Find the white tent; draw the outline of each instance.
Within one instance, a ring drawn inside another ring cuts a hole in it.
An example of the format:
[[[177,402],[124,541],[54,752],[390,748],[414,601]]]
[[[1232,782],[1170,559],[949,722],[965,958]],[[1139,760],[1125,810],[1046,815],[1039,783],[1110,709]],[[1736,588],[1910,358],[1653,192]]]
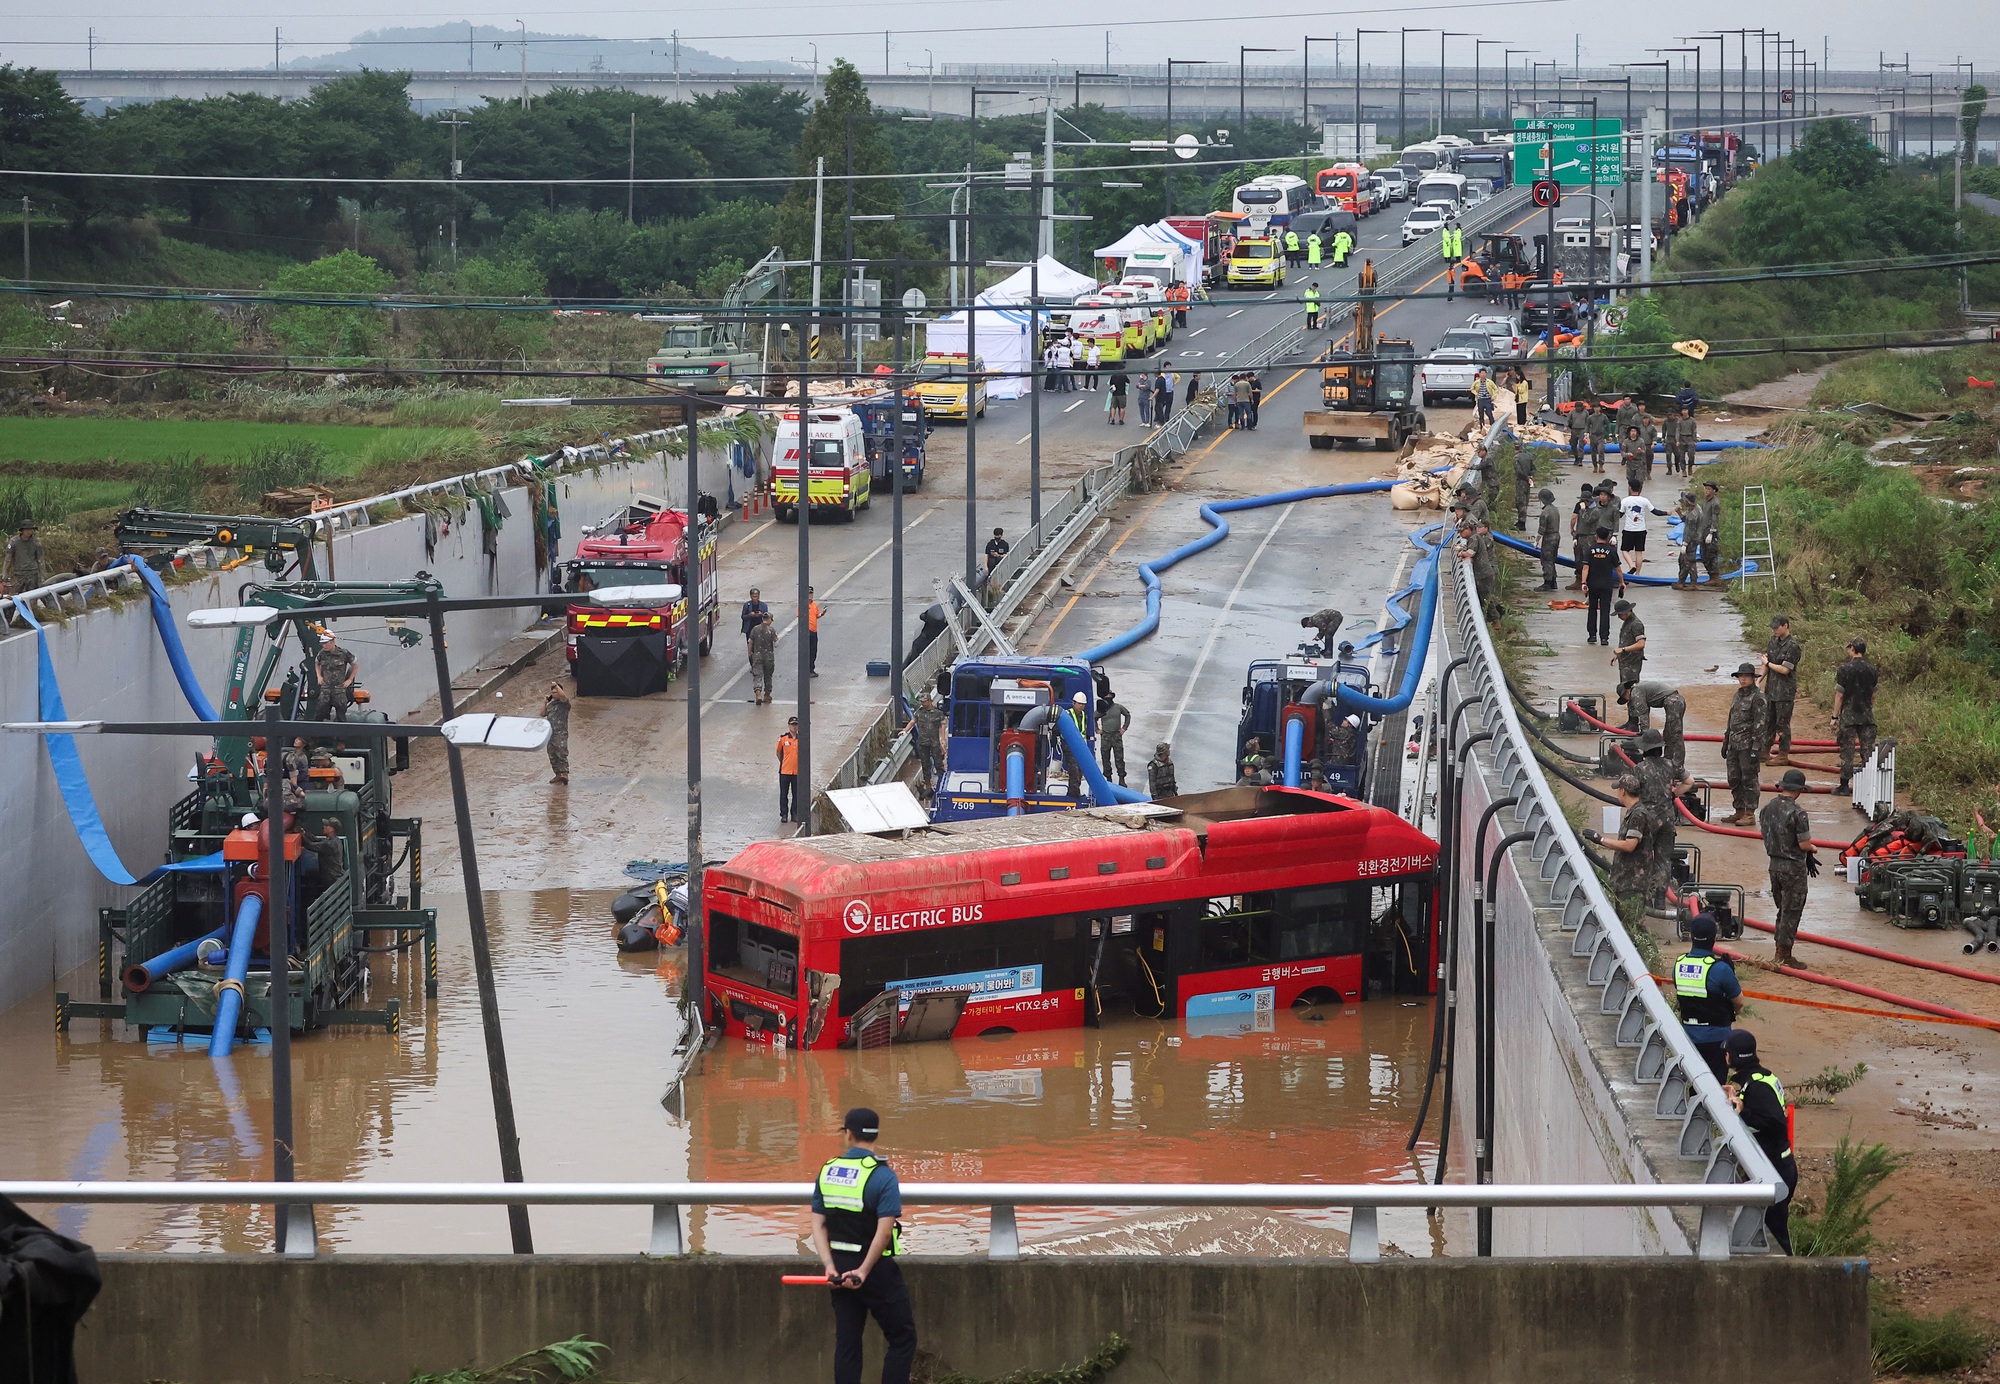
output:
[[[1183,256],[1185,282],[1196,284],[1200,283],[1203,266],[1203,246],[1163,221],[1149,225],[1136,226],[1111,245],[1094,251],[1096,258],[1108,260],[1124,260],[1136,250],[1175,250]]]
[[[1042,303],[1066,304],[1096,291],[1099,285],[1093,278],[1070,269],[1052,257],[1042,256],[1035,272],[1025,265],[1007,279],[979,294],[980,303],[1025,304],[1031,299],[1031,288],[1038,289]]]
[[[1027,393],[1031,350],[1028,312],[989,304],[982,293],[978,313],[969,315],[964,309],[926,324],[926,352],[933,354],[970,354],[979,356],[991,375],[987,382],[987,394],[990,399],[1016,399]],[[976,347],[968,345],[969,330],[976,331]],[[976,318],[969,328],[968,317]]]

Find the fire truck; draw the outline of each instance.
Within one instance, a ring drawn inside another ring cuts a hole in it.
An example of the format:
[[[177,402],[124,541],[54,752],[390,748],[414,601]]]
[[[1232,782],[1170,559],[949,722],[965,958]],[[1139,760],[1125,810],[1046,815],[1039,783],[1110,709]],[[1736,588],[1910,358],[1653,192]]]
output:
[[[558,568],[564,590],[581,596],[601,588],[661,588],[660,601],[621,607],[582,602],[569,605],[566,618],[567,656],[581,696],[641,696],[664,690],[685,663],[691,642],[703,657],[710,651],[719,609],[716,526],[706,498],[698,508],[691,582],[687,514],[652,496],[638,496],[626,508],[586,530],[574,559]]]
[[[1184,216],[1167,218],[1167,225],[1203,246],[1202,276],[1205,286],[1214,287],[1222,283],[1226,274],[1227,262],[1248,216],[1231,211],[1217,211],[1204,217]]]

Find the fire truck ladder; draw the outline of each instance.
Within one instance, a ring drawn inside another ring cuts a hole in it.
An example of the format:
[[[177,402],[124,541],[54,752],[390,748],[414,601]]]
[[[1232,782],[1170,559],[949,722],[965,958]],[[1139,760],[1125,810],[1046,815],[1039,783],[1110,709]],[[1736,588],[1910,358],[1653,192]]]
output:
[[[1744,487],[1742,509],[1741,557],[1739,567],[1739,591],[1746,591],[1752,580],[1768,580],[1774,590],[1778,587],[1774,546],[1765,487],[1761,485],[1749,485]]]

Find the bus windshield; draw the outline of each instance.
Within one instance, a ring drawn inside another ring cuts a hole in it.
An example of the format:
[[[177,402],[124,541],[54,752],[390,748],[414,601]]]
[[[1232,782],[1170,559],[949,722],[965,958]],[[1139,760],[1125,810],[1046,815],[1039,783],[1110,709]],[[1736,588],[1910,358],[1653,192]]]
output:
[[[1242,188],[1236,193],[1236,200],[1246,205],[1270,205],[1278,203],[1281,199],[1282,193],[1275,189]]]

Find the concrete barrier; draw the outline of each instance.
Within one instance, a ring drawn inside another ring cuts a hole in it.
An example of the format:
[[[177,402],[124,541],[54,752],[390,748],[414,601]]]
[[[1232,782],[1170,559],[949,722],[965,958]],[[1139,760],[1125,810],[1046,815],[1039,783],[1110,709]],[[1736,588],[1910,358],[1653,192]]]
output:
[[[1193,1384],[1297,1384],[1301,1381],[1432,1384],[1440,1380],[1548,1384],[1548,1380],[1706,1384],[1719,1376],[1768,1384],[1857,1384],[1870,1378],[1866,1262],[1746,1259],[1711,1264],[1685,1258],[1438,1261],[1343,1262],[1159,1258],[1030,1259],[1009,1263],[981,1259],[913,1260],[907,1265],[922,1349],[943,1366],[981,1377],[1078,1362],[1115,1331],[1133,1347],[1111,1378]],[[810,1267],[798,1259],[549,1257],[333,1257],[317,1260],[161,1254],[105,1257],[103,1290],[78,1334],[80,1376],[100,1384],[169,1380],[278,1384],[310,1379],[405,1380],[412,1372],[491,1364],[577,1333],[609,1345],[608,1378],[657,1381],[820,1379],[830,1371],[832,1324],[823,1289],[778,1287],[778,1275]],[[869,1379],[879,1366],[880,1338],[871,1326]]]
[[[0,876],[9,883],[0,910],[0,1011],[40,991],[95,955],[98,908],[116,903],[123,892],[96,873],[79,845],[38,736],[0,734]],[[430,570],[453,596],[533,592],[537,587],[530,495],[514,487],[501,493],[510,514],[488,547],[476,507],[426,545],[424,517],[414,516],[342,532],[333,539],[332,574],[342,580],[387,581]],[[49,624],[49,650],[71,719],[190,719],[142,598]],[[194,741],[84,736],[77,740],[107,831],[128,868],[140,873],[164,860],[165,811],[186,792]],[[656,455],[563,474],[557,480],[564,555],[572,553],[581,526],[602,519],[642,492],[680,502],[685,461]],[[411,714],[437,693],[428,643],[406,650],[374,619],[337,622],[337,633],[359,656],[361,681],[391,718]],[[237,603],[240,588],[270,577],[254,563],[169,587],[170,599],[204,689],[219,707],[234,633],[187,631],[183,617],[195,608]],[[523,611],[460,614],[450,622],[449,655],[454,675],[464,672],[535,619]],[[0,637],[0,721],[37,719],[37,660],[34,634]],[[704,487],[726,502],[730,495],[726,457],[704,451]],[[321,544],[315,558],[325,573],[328,554]]]

